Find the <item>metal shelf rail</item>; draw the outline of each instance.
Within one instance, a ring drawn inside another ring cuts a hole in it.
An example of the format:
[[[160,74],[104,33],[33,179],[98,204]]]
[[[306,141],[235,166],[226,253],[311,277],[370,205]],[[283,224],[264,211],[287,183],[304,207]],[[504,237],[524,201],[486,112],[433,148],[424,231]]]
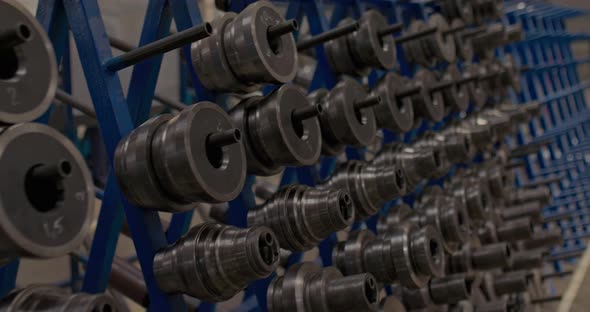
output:
[[[587,211],[585,190],[590,181],[585,158],[580,156],[590,149],[588,115],[583,92],[588,85],[580,81],[576,67],[589,59],[575,60],[570,46],[574,40],[588,40],[588,35],[567,33],[564,20],[586,12],[552,5],[539,1],[507,1],[505,23],[521,22],[526,32],[525,39],[496,51],[499,59],[506,53],[512,53],[518,63],[531,68],[522,76],[523,90],[519,95],[511,91],[510,96],[514,102],[542,101],[546,105],[541,119],[521,128],[517,140],[506,140],[513,147],[551,138],[555,141],[537,153],[524,157],[526,171],[517,173],[517,184],[536,182],[550,174],[565,174],[564,179],[550,183],[556,202],[545,210],[548,215],[573,211],[580,213]],[[107,69],[105,63],[113,58],[97,0],[45,0],[39,2],[37,17],[50,36],[58,59],[66,70],[69,63],[69,30],[73,35],[88,84],[110,164],[118,141],[148,117],[163,56],[158,56],[134,65],[126,99],[116,71]],[[189,228],[192,212],[174,214],[168,231],[164,232],[158,213],[131,205],[122,195],[112,174],[109,174],[104,193],[97,194],[102,200],[100,215],[83,278],[82,291],[93,293],[103,292],[107,287],[116,246],[123,222],[127,220],[148,291],[151,311],[184,311],[187,306],[181,295],[166,294],[158,288],[152,272],[152,260],[155,252],[178,239]],[[426,19],[429,15],[440,10],[437,1],[354,0],[334,1],[277,1],[279,5],[286,5],[286,18],[296,18],[300,23],[306,17],[311,34],[318,34],[333,27],[346,16],[358,17],[366,8],[377,7],[392,22],[403,22],[407,25],[412,18]],[[180,31],[203,23],[196,0],[149,0],[138,46],[142,46],[168,35],[173,20]],[[318,166],[286,168],[281,179],[281,185],[297,182],[311,186],[328,176],[335,167],[336,159],[324,157]],[[256,177],[250,176],[240,196],[229,203],[226,223],[238,226],[246,226],[246,213],[255,203],[252,188]],[[572,215],[573,221],[558,221],[561,228],[575,232],[561,249],[552,251],[555,257],[586,248],[581,239],[587,234],[588,214]],[[266,311],[266,289],[272,277],[251,284],[246,290],[243,302],[235,311]],[[337,83],[337,75],[330,70],[322,45],[314,48],[319,62],[309,91],[322,87],[331,88]],[[193,102],[206,100],[215,101],[219,95],[204,88],[191,66],[189,46],[182,48],[186,63],[183,73],[190,75],[194,90]],[[425,130],[436,130],[449,121],[461,117],[452,113],[438,124],[424,122],[403,137],[384,130],[383,142],[401,141],[410,142]],[[4,295],[15,286],[18,260],[0,268],[0,294]],[[332,247],[336,239],[335,235],[321,243],[319,249],[322,265],[330,265]],[[399,71],[411,77],[417,66],[407,63],[402,50],[398,46]],[[364,159],[366,150],[348,148],[346,153],[347,159]],[[230,10],[240,11],[253,0],[232,0]],[[355,224],[353,228],[366,227],[374,230],[376,222],[376,216],[361,224]],[[368,84],[373,85],[384,72],[374,71],[369,75]],[[198,311],[214,311],[216,306],[202,301]],[[76,284],[79,273],[77,261],[72,267],[72,285]],[[289,258],[289,265],[302,260],[299,253]],[[327,5],[333,10],[329,21],[324,14]],[[66,91],[71,91],[68,77],[63,83]],[[409,203],[413,203],[413,195],[402,198]],[[186,99],[187,90],[182,90],[182,98]],[[559,260],[554,267],[559,271]],[[386,211],[391,203],[381,210]]]

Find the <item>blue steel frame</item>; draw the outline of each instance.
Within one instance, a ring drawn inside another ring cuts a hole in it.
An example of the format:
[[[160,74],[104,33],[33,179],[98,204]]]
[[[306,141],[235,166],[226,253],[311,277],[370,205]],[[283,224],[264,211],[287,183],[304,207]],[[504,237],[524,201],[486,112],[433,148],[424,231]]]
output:
[[[586,12],[549,5],[542,2],[530,1],[523,7],[517,1],[508,1],[505,23],[521,22],[526,32],[526,39],[497,51],[500,58],[506,53],[512,53],[518,63],[532,68],[522,77],[523,89],[520,94],[509,93],[514,102],[542,101],[545,107],[542,118],[522,128],[516,140],[506,140],[510,147],[554,137],[555,142],[533,155],[525,157],[526,170],[517,174],[517,183],[521,184],[554,173],[566,173],[566,179],[551,185],[556,198],[553,205],[546,208],[547,215],[568,211],[580,212],[580,216],[574,215],[572,222],[557,222],[565,230],[574,230],[562,249],[554,251],[554,255],[585,248],[580,239],[589,235],[588,226],[590,220],[584,214],[588,198],[583,192],[590,183],[585,161],[565,156],[590,150],[588,114],[583,93],[588,84],[579,81],[576,65],[588,62],[590,58],[577,60],[572,57],[571,42],[575,40],[589,40],[588,34],[573,35],[566,32],[564,20]],[[101,15],[96,0],[44,0],[39,3],[37,18],[48,33],[56,51],[57,60],[64,65],[64,88],[70,92],[68,30],[73,34],[87,80],[93,82],[89,88],[110,162],[118,141],[147,118],[162,60],[161,56],[144,61],[134,66],[128,96],[124,98],[118,75],[102,66],[112,56]],[[152,259],[156,251],[179,238],[189,228],[192,212],[173,214],[170,229],[164,233],[158,214],[130,204],[122,195],[112,174],[108,178],[104,193],[99,193],[102,204],[95,235],[89,256],[84,259],[74,258],[71,265],[72,279],[69,285],[74,286],[78,278],[78,261],[88,261],[81,290],[90,293],[103,292],[107,287],[112,262],[123,219],[127,220],[150,297],[150,309],[156,311],[181,311],[187,308],[181,296],[165,294],[158,287],[152,273]],[[333,11],[330,21],[324,15],[326,2],[307,0],[281,1],[287,4],[286,17],[301,21],[306,16],[312,34],[318,34],[333,27],[346,16],[358,17],[368,7],[376,7],[392,21],[408,24],[411,18],[427,19],[428,14],[440,10],[435,3],[426,1],[414,2],[378,0],[350,0],[328,2]],[[179,31],[203,23],[195,0],[149,0],[139,45],[144,45],[167,35],[173,19]],[[285,169],[280,184],[300,183],[314,185],[326,178],[335,168],[336,158],[324,157],[318,166]],[[217,101],[222,96],[204,88],[191,66],[185,66],[181,72],[181,98],[187,105],[195,101]],[[256,177],[250,176],[238,198],[230,202],[226,223],[245,228],[247,210],[255,205],[252,188]],[[272,277],[251,284],[246,290],[244,301],[235,311],[266,311],[266,289]],[[330,89],[337,83],[337,77],[328,66],[323,48],[319,46],[314,48],[319,62],[309,91],[322,87]],[[437,124],[424,123],[404,136],[384,131],[383,143],[398,141],[410,142],[427,129],[438,130],[445,123],[460,116],[453,113]],[[18,265],[16,260],[0,269],[0,294],[5,294],[14,287]],[[336,239],[334,235],[319,245],[320,259],[323,265],[331,265],[331,250]],[[402,50],[398,48],[399,70],[404,75],[411,76],[417,67],[406,62]],[[346,153],[347,159],[364,159],[366,150],[348,148]],[[230,11],[240,11],[253,0],[232,0]],[[355,224],[353,228],[366,227],[373,230],[376,222],[376,216],[363,223]],[[382,74],[382,70],[370,73],[367,83],[372,86]],[[192,77],[194,96],[185,88],[186,74]],[[202,302],[198,311],[214,311],[216,305]],[[293,254],[289,260],[289,266],[301,260],[301,254]],[[188,45],[182,52],[189,65],[190,53]],[[413,204],[413,196],[404,196],[403,201]],[[391,202],[381,212],[386,212]],[[442,179],[430,183],[441,183]]]

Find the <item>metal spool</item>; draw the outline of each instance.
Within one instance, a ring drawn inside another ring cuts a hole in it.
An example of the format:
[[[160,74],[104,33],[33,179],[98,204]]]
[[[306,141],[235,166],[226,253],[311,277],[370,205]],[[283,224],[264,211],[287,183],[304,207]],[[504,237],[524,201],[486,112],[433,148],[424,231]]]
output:
[[[207,38],[194,42],[191,46],[191,56],[193,67],[203,85],[209,89],[221,91],[234,91],[248,93],[252,92],[260,88],[260,85],[249,81],[240,81],[234,74],[226,56],[226,49],[223,38],[227,27],[233,22],[237,15],[234,13],[226,13],[211,22],[213,33]]]
[[[520,93],[522,89],[521,86],[521,81],[520,68],[518,68],[515,59],[509,54],[505,54],[503,60],[503,69],[502,73],[500,77],[504,85],[511,86],[516,93]]]
[[[431,61],[428,60],[423,49],[422,42],[425,38],[420,38],[415,40],[411,40],[402,44],[402,48],[404,52],[404,55],[407,61],[411,63],[416,63],[425,66],[429,67],[431,65]],[[426,29],[426,24],[421,20],[416,19],[412,21],[408,27],[404,32],[404,35],[409,35],[420,32]]]
[[[2,101],[0,107],[0,123],[11,124],[32,121],[36,119],[46,112],[54,97],[58,81],[56,59],[54,51],[50,41],[43,28],[37,21],[18,1],[8,0],[0,2],[0,32],[5,35],[0,43],[0,97]]]
[[[437,31],[432,35],[427,37],[422,43],[427,56],[427,60],[430,60],[430,66],[434,65],[436,60],[440,62],[453,63],[456,58],[456,51],[454,35],[450,33],[446,33],[450,28],[448,23],[444,17],[440,14],[435,13],[429,17],[426,23],[426,27],[436,27]]]
[[[463,77],[456,64],[449,64],[441,80],[451,81],[455,81],[455,84],[450,88],[445,89],[443,92],[445,107],[448,107],[452,109],[456,112],[462,112],[468,109],[469,103],[469,89],[468,83],[458,83]]]
[[[347,241],[341,242],[336,245],[333,251],[332,257],[335,264],[345,275],[359,274],[365,272],[372,273],[379,282],[390,283],[397,281],[403,286],[415,289],[425,287],[431,277],[442,277],[445,264],[444,255],[441,238],[434,227],[427,225],[419,229],[413,225],[407,225],[398,227],[378,236],[367,230],[361,230],[350,234]]]
[[[87,235],[94,209],[94,190],[90,174],[82,156],[74,145],[64,136],[52,128],[41,124],[23,123],[3,129],[0,135],[0,163],[3,167],[2,171],[10,177],[10,183],[4,183],[0,192],[0,231],[2,238],[0,249],[5,261],[18,257],[51,258],[65,255],[78,247]]]
[[[473,8],[470,0],[445,0],[441,2],[441,7],[443,15],[447,17],[448,19],[459,18],[465,21],[466,24],[473,24]]]
[[[370,95],[378,95],[385,100],[380,104],[375,106],[374,109],[378,128],[384,128],[398,132],[407,132],[412,128],[414,119],[414,111],[411,96],[400,96],[398,93],[408,87],[405,83],[401,76],[393,72],[389,72],[377,82]]]
[[[368,107],[360,110],[355,109],[355,104],[367,99],[367,93],[361,84],[351,79],[344,79],[337,84],[326,96],[317,98],[323,109],[320,115],[320,122],[322,130],[322,137],[324,141],[324,145],[329,145],[324,149],[335,151],[342,149],[341,145],[348,145],[359,147],[370,145],[374,140],[376,133],[376,121],[373,109]]]
[[[334,72],[339,73],[345,73],[356,76],[364,76],[368,74],[371,68],[366,67],[358,67],[349,48],[349,41],[348,36],[341,36],[325,43],[324,46],[327,60]],[[345,18],[338,23],[338,27],[350,24],[356,22],[351,18]]]
[[[488,189],[477,178],[461,177],[452,180],[449,185],[452,189],[453,195],[460,203],[466,207],[470,220],[478,222],[483,221],[490,216],[493,210],[492,199]]]
[[[469,98],[476,108],[480,108],[484,106],[487,102],[489,94],[489,91],[485,82],[480,80],[481,79],[477,79],[467,83]],[[486,72],[485,68],[475,64],[469,64],[463,72],[463,78],[478,77],[484,75]]]
[[[292,251],[305,251],[317,246],[320,242],[334,232],[341,230],[352,224],[355,214],[353,204],[349,194],[343,190],[333,189],[320,190],[301,185],[290,185],[281,189],[263,204],[248,211],[248,225],[253,226],[266,225],[275,232],[282,248]]]
[[[299,89],[291,85],[284,85],[265,97],[259,96],[250,97],[236,105],[229,113],[235,124],[239,126],[245,136],[245,147],[248,164],[248,173],[260,175],[272,175],[280,172],[285,165],[294,166],[311,165],[318,161],[321,150],[322,139],[318,120],[316,116],[321,112],[321,108],[311,106],[307,99]],[[296,118],[296,113],[308,107],[313,114],[302,118]]]
[[[359,20],[360,29],[347,36],[348,44],[352,56],[358,67],[373,67],[381,69],[393,69],[396,64],[396,49],[394,39],[391,35],[382,36],[378,33],[389,26],[386,19],[382,14],[375,10],[369,10],[364,12]]]
[[[223,36],[225,52],[229,65],[238,79],[247,82],[251,81],[273,83],[285,83],[292,80],[295,76],[297,68],[297,54],[294,39],[291,34],[286,34],[272,40],[268,37],[268,29],[272,26],[286,22],[284,18],[269,1],[257,1],[247,7],[235,17],[234,21],[226,26]]]
[[[471,38],[464,36],[464,31],[458,31],[453,34],[453,36],[455,43],[457,57],[461,59],[465,62],[469,63],[473,60],[474,52],[472,43]],[[459,28],[463,27],[467,23],[464,23],[462,19],[457,18],[452,20],[450,28]],[[455,0],[460,1],[462,0]]]
[[[493,23],[488,26],[486,31],[477,35],[472,38],[473,48],[474,46],[474,52],[478,55],[480,59],[486,59],[488,60],[494,58],[493,49],[500,46],[504,44],[504,25],[501,23]]]
[[[456,126],[458,131],[466,134],[470,137],[471,141],[478,152],[488,151],[493,145],[497,140],[496,134],[488,121],[484,119],[471,116],[467,118],[460,121]]]
[[[319,119],[320,123],[320,129],[322,133],[322,141],[321,154],[329,156],[337,156],[343,153],[346,146],[337,142],[327,139],[331,134],[329,127],[328,119],[324,116],[323,118],[321,115]],[[308,97],[309,102],[313,105],[323,104],[329,92],[327,89],[320,88],[309,94]]]
[[[192,228],[174,244],[167,247],[157,252],[153,261],[153,272],[160,288],[167,293],[184,293],[202,300],[217,302],[228,300],[242,290],[250,283],[258,279],[267,277],[277,268],[279,259],[279,245],[276,237],[272,231],[265,227],[254,227],[243,229],[211,222],[206,222]]]
[[[444,109],[445,111],[443,96],[443,91],[430,91],[430,87],[434,86],[437,82],[436,76],[430,71],[426,69],[421,69],[414,75],[413,82],[417,85],[423,87],[423,91],[419,94],[412,97],[416,117],[423,117],[431,121],[438,122],[444,117]]]
[[[0,310],[10,312],[31,312],[35,311],[74,312],[112,312],[123,311],[110,296],[103,294],[92,295],[83,293],[69,294],[64,290],[55,286],[41,285],[31,285],[25,288],[16,290],[10,293],[0,301]]]
[[[473,158],[475,154],[475,148],[471,140],[471,138],[468,134],[460,132],[454,127],[446,127],[439,135],[435,135],[435,138],[440,142],[444,142],[445,147],[447,156],[449,160],[453,163],[460,163],[467,162]]]
[[[229,201],[237,196],[241,190],[245,180],[246,170],[244,148],[240,142],[241,134],[233,125],[226,113],[218,105],[208,102],[200,102],[172,117],[162,115],[143,124],[120,142],[115,153],[115,170],[120,185],[128,199],[141,207],[172,212],[184,211],[194,208],[196,202],[209,202],[213,203]],[[215,137],[222,137],[219,143],[209,140]]]
[[[303,262],[291,266],[283,276],[275,278],[268,287],[267,298],[268,312],[297,312],[301,311],[320,312],[332,312],[377,311],[379,287],[374,277],[370,274],[360,274],[343,277],[339,270],[334,267],[323,268],[313,263]]]

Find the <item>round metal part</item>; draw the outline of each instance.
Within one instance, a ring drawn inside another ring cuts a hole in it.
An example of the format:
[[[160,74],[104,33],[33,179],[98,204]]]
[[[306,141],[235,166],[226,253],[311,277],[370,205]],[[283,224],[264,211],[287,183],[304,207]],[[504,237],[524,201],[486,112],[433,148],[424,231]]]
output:
[[[407,132],[412,128],[414,119],[414,112],[412,104],[412,100],[410,96],[400,97],[397,91],[402,91],[405,86],[404,81],[401,76],[393,72],[389,72],[381,79],[377,82],[370,95],[379,95],[384,101],[380,104],[374,106],[375,115],[378,128],[384,128],[398,132]]]
[[[407,225],[398,227],[384,234],[376,236],[367,230],[358,231],[350,234],[347,241],[338,243],[335,247],[332,255],[334,264],[346,275],[357,274],[365,272],[372,273],[379,282],[388,283],[397,281],[403,286],[415,289],[425,287],[431,276],[438,277],[443,276],[444,264],[444,253],[440,236],[434,227],[427,225],[419,229],[413,225]]]
[[[45,285],[31,285],[25,288],[12,291],[0,301],[0,310],[10,312],[26,312],[42,311],[65,312],[71,311],[80,312],[115,312],[122,311],[113,298],[105,294],[100,294],[92,295],[84,293],[70,294],[61,288]]]
[[[462,75],[458,68],[456,64],[449,64],[445,73],[442,80],[448,80],[456,82],[453,87],[445,89],[443,92],[445,104],[445,107],[449,107],[458,112],[462,112],[468,109],[469,103],[469,88],[468,83],[456,83],[462,79]]]
[[[322,135],[322,146],[321,151],[322,155],[333,156],[337,156],[343,153],[345,149],[345,145],[334,140],[334,138],[330,140],[332,134],[329,127],[328,119],[320,113],[320,127]],[[326,89],[321,88],[316,90],[308,95],[308,99],[311,105],[316,105],[324,103],[325,100],[329,93]]]
[[[493,244],[484,245],[481,247],[472,251],[471,254],[471,262],[474,269],[479,270],[488,270],[498,268],[510,267],[512,254],[510,247],[505,243],[497,243]]]
[[[246,159],[243,145],[240,141],[241,133],[237,131],[227,114],[216,104],[209,102],[200,102],[182,111],[167,122],[156,129],[151,146],[152,165],[159,182],[167,194],[180,203],[186,204],[198,202],[208,202],[212,203],[225,202],[234,199],[242,189],[246,174]],[[216,144],[208,141],[211,136],[231,129],[237,142],[228,145]],[[156,209],[162,209],[162,207],[148,207]]]
[[[532,238],[522,242],[522,247],[527,250],[535,249],[540,248],[549,248],[555,245],[559,245],[563,243],[563,238],[562,233],[560,229],[549,229],[544,231],[533,233]]]
[[[359,110],[355,109],[354,104],[367,99],[367,93],[361,84],[351,79],[344,79],[337,84],[323,99],[321,103],[323,111],[320,115],[320,121],[324,137],[325,144],[333,145],[349,145],[360,147],[370,145],[374,140],[376,133],[376,122],[374,112],[372,108],[367,108]]]
[[[502,222],[500,225],[496,226],[496,235],[499,241],[512,242],[519,240],[529,239],[532,235],[533,231],[533,225],[530,218],[525,217],[521,218]]]
[[[322,268],[318,265],[310,262],[303,262],[291,266],[284,275],[276,278],[270,283],[267,292],[267,307],[269,312],[298,312],[302,311],[317,312],[336,312],[377,311],[379,287],[374,277],[370,274],[360,274],[343,277],[338,269],[331,267]]]
[[[475,153],[475,148],[471,140],[471,137],[466,133],[459,131],[454,127],[447,127],[439,134],[441,135],[436,135],[436,138],[443,141],[445,146],[447,157],[451,163],[462,163],[470,161],[474,157]]]
[[[297,69],[297,54],[293,36],[289,33],[278,37],[271,40],[268,35],[268,29],[272,26],[286,22],[284,18],[269,1],[257,1],[247,7],[235,17],[234,21],[227,25],[223,34],[225,54],[233,72],[239,80],[249,82],[285,83],[294,79]]]
[[[166,293],[184,293],[202,300],[213,302],[225,301],[232,297],[256,280],[267,277],[277,268],[279,259],[279,245],[276,237],[272,231],[265,227],[252,227],[245,229],[220,224],[212,222],[205,222],[192,228],[175,243],[157,252],[154,258],[153,265],[154,275],[159,287]]]
[[[487,103],[489,91],[485,82],[484,82],[477,79],[467,83],[469,95],[470,99],[476,108],[481,108]],[[476,64],[469,64],[463,72],[463,78],[478,77],[483,75],[487,72],[484,67],[480,66]]]
[[[406,312],[406,308],[400,300],[393,296],[388,296],[384,298],[380,301],[378,312]]]
[[[337,189],[320,190],[301,185],[290,185],[281,189],[263,204],[248,211],[248,226],[265,225],[272,229],[275,233],[282,248],[292,251],[305,251],[317,246],[320,242],[334,232],[341,230],[353,223],[355,213],[352,200],[349,194],[343,190]]]
[[[156,130],[172,118],[171,114],[164,114],[151,119],[142,124],[126,137],[121,140],[115,152],[114,163],[114,167],[119,186],[129,201],[141,207],[153,207],[157,209],[164,209],[167,211],[188,211],[195,207],[195,203],[186,203],[178,202],[172,197],[167,194],[161,185],[158,177],[153,169],[152,152],[152,143]]]
[[[235,76],[225,54],[226,50],[223,39],[226,27],[234,21],[236,13],[224,13],[221,17],[214,19],[211,23],[213,33],[208,37],[195,42],[191,46],[191,58],[193,66],[202,84],[208,89],[222,91],[235,91],[249,93],[259,89],[260,85],[247,81],[242,82]]]
[[[19,42],[14,42],[0,52],[0,99],[2,99],[0,106],[0,123],[11,124],[32,121],[39,117],[46,112],[54,97],[58,83],[56,59],[52,45],[42,26],[37,21],[18,1],[12,0],[0,1],[0,33],[12,31],[20,38]]]
[[[429,17],[426,23],[427,27],[436,27],[437,31],[432,36],[428,36],[424,42],[423,48],[426,50],[427,57],[431,57],[431,61],[437,60],[448,63],[454,62],[456,58],[456,51],[454,35],[450,33],[446,33],[450,28],[448,23],[444,17],[440,14],[436,13]]]
[[[455,44],[457,57],[466,62],[470,64],[473,59],[474,53],[472,42],[470,38],[463,36],[463,31],[459,31],[452,34],[455,41]],[[452,29],[456,28],[460,28],[464,26],[463,20],[459,19],[453,19],[451,25]],[[456,0],[461,1],[463,0]]]
[[[453,195],[456,199],[466,207],[470,220],[478,222],[485,221],[491,214],[493,210],[493,207],[491,195],[483,183],[476,178],[462,176],[452,180],[451,184]]]
[[[396,64],[396,49],[393,36],[389,35],[383,36],[379,35],[380,30],[387,28],[389,26],[386,19],[382,14],[375,10],[369,10],[364,12],[359,20],[360,26],[358,30],[347,36],[350,52],[358,67],[373,67],[381,69],[392,69]]]
[[[415,105],[414,108],[416,117],[423,117],[435,122],[441,121],[444,116],[444,103],[442,91],[435,91],[431,92],[429,89],[437,83],[437,79],[433,72],[426,69],[420,69],[415,75],[413,79],[415,85],[422,86],[423,90],[418,95],[414,95],[412,99]]]
[[[467,24],[473,24],[473,12],[472,1],[468,0],[445,0],[440,2],[441,6],[441,10],[444,16],[445,16],[449,19],[462,19]]]
[[[542,221],[543,217],[542,212],[542,205],[537,202],[530,202],[517,205],[505,206],[501,213],[502,218],[506,220],[510,220],[519,219],[524,217],[529,218],[534,222],[538,223]]]
[[[51,258],[65,255],[79,247],[88,232],[94,209],[94,188],[89,171],[82,156],[74,145],[64,136],[54,129],[44,125],[35,123],[23,123],[2,129],[0,136],[0,165],[7,178],[0,191],[0,235],[2,239],[0,250],[4,258],[28,257],[41,258]]]
[[[272,175],[278,173],[285,165],[294,166],[312,165],[317,162],[320,155],[322,141],[319,123],[315,115],[310,118],[295,118],[295,112],[311,107],[305,95],[296,87],[292,85],[284,85],[265,97],[257,96],[248,98],[234,107],[229,113],[235,124],[239,126],[245,136],[246,154],[249,174],[264,175]]]
[[[520,68],[518,68],[515,60],[511,54],[505,54],[503,60],[503,70],[501,75],[501,79],[504,84],[513,88],[516,93],[521,93],[521,81]]]
[[[515,270],[530,270],[538,268],[542,268],[543,264],[543,257],[541,252],[537,251],[521,251],[513,253],[512,257],[512,261],[510,269]]]
[[[511,272],[506,272],[499,274],[493,276],[493,287],[495,295],[501,295],[513,293],[524,292],[527,290],[528,279],[527,275],[530,274],[526,271],[515,271]]]
[[[402,46],[406,60],[411,63],[417,63],[424,66],[430,67],[432,61],[428,60],[425,54],[422,44],[423,38],[419,38],[417,39],[408,41],[403,43]],[[404,31],[404,35],[409,35],[423,31],[427,27],[422,20],[415,19],[411,22],[406,31]]]
[[[431,279],[428,286],[430,297],[435,304],[453,304],[463,300],[468,300],[471,296],[472,289],[474,286],[475,278],[464,274],[455,274]]]
[[[349,48],[349,41],[348,36],[341,36],[325,43],[324,46],[327,60],[334,72],[339,73],[344,73],[356,76],[364,76],[368,74],[371,68],[357,66],[350,49]],[[338,27],[357,22],[351,18],[345,18],[338,23]]]

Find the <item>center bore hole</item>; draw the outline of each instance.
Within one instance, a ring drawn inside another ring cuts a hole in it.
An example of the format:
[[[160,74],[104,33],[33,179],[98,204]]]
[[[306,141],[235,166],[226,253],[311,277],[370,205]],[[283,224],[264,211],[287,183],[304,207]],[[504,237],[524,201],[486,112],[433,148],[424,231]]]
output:
[[[264,263],[268,265],[272,265],[275,261],[276,257],[278,256],[278,252],[275,247],[274,240],[270,233],[265,233],[259,237],[258,243],[258,247],[259,253]]]
[[[44,212],[48,212],[58,207],[64,199],[64,179],[70,176],[72,171],[72,166],[70,162],[66,160],[62,160],[56,164],[49,165],[45,164],[39,164],[32,167],[27,173],[25,179],[25,192],[29,201],[37,211]]]
[[[0,52],[0,80],[10,80],[16,76],[19,68],[19,59],[14,49],[10,48],[5,51]]]
[[[463,142],[464,147],[466,150],[470,150],[471,144],[470,139],[468,137],[464,137]]]
[[[339,209],[342,216],[345,220],[349,220],[351,218],[352,212],[352,202],[350,196],[347,194],[345,194],[339,198]]]
[[[31,32],[28,26],[23,24],[22,24],[18,26],[18,31],[19,31],[21,36],[25,39],[29,39],[31,35]]]
[[[403,171],[401,169],[397,169],[395,173],[395,179],[396,183],[400,189],[403,189],[405,186],[405,179]]]
[[[439,255],[439,245],[437,241],[433,239],[432,238],[429,242],[429,249],[431,256],[432,256],[435,263],[439,263],[440,260]]]
[[[457,219],[458,223],[459,226],[463,226],[465,222],[463,214],[459,212],[457,215]]]
[[[365,280],[364,290],[365,288],[365,296],[368,301],[368,302],[372,303],[376,302],[377,298],[377,290],[375,278],[369,277]]]
[[[92,309],[92,312],[112,312],[113,310],[112,306],[110,304],[106,304],[100,307],[96,307]]]
[[[441,156],[439,151],[433,151],[433,157],[435,165],[437,168],[441,166]]]
[[[208,142],[205,146],[205,150],[206,156],[208,160],[213,167],[217,169],[221,168],[227,164],[228,160],[228,156],[224,153],[224,149],[230,147],[226,144],[210,144],[209,140],[208,138]],[[233,129],[235,130],[231,133],[233,141],[237,142],[241,140],[241,132],[237,129]],[[211,138],[211,133],[208,137]]]

